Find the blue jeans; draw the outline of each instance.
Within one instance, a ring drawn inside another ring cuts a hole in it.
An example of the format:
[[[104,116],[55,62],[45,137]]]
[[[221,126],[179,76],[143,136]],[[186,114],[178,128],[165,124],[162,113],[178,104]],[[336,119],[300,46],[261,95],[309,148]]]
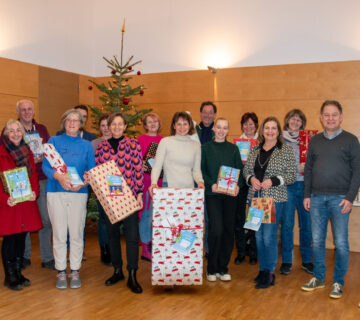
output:
[[[256,242],[259,262],[260,266],[260,271],[268,270],[269,272],[274,272],[277,264],[278,256],[277,231],[279,221],[283,215],[285,210],[286,202],[281,202],[279,203],[275,203],[276,219],[276,224],[261,224],[260,229],[255,233],[256,238]]]
[[[151,241],[152,241],[152,212],[153,208],[152,204],[152,200],[148,192],[146,194],[146,200],[144,204],[143,204],[145,209],[144,210],[141,215],[141,219],[139,225],[139,232],[140,238],[142,243],[147,243]],[[149,209],[148,208],[148,204],[150,204]]]
[[[303,196],[304,185],[304,181],[297,181],[296,183],[287,187],[288,199],[286,206],[284,215],[281,221],[281,247],[282,263],[292,263],[293,251],[293,235],[295,211],[297,208],[298,213],[300,240],[300,250],[302,258],[302,263],[312,263],[312,250],[311,245],[312,245],[311,222],[310,213],[305,210],[303,206],[304,194]]]
[[[348,230],[348,224],[350,212],[345,214],[341,213],[342,208],[338,205],[345,197],[345,195],[312,195],[311,196],[311,204],[310,211],[312,228],[313,244],[314,276],[324,282],[326,270],[325,257],[326,251],[325,247],[328,222],[331,217],[331,222],[335,245],[335,260],[333,277],[333,281],[344,285],[344,277],[348,269],[349,253]]]

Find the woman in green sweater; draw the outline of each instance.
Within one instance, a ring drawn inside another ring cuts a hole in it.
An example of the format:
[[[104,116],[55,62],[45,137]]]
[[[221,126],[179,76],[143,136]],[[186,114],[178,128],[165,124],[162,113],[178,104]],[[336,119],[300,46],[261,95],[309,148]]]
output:
[[[215,133],[215,139],[202,146],[202,155],[201,164],[202,172],[205,184],[205,201],[209,219],[209,226],[208,243],[209,247],[207,273],[207,281],[214,281],[218,278],[223,281],[230,281],[231,279],[227,266],[231,256],[233,245],[235,222],[235,216],[237,205],[237,196],[240,188],[243,184],[242,173],[243,167],[238,148],[233,144],[226,141],[226,137],[229,130],[229,122],[224,118],[218,118],[215,123],[213,129]],[[223,165],[241,170],[238,185],[235,196],[225,194],[218,191],[217,184],[219,169]]]

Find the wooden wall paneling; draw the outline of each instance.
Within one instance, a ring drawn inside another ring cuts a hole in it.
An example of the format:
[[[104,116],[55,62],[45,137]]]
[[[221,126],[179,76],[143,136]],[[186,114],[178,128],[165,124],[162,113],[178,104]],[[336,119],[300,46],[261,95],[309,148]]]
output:
[[[38,77],[39,67],[35,65],[18,61],[2,58],[0,58],[0,68],[1,72],[0,83],[0,93],[22,97],[33,98],[38,98]]]
[[[0,58],[0,68],[1,72],[0,81],[0,124],[1,129],[10,118],[17,118],[16,109],[16,102],[22,99],[28,99],[34,102],[35,110],[35,118],[38,119],[38,66],[31,64],[3,58]]]
[[[22,96],[10,95],[0,93],[0,131],[5,126],[6,122],[10,119],[17,119],[18,117],[16,111],[16,104],[18,100],[25,99],[25,98],[30,100],[34,103],[35,113],[35,117],[37,120],[39,112],[38,106],[38,102],[37,98],[31,98]]]
[[[67,110],[73,107],[79,103],[79,77],[77,74],[44,67],[39,67],[39,108],[40,112],[39,116],[40,122],[46,125],[51,135],[55,135],[58,130],[60,130],[60,122],[62,114]]]

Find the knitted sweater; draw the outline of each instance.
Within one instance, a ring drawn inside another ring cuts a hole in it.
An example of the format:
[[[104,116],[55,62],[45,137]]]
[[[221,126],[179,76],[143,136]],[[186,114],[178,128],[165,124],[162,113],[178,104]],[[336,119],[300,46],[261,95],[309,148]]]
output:
[[[143,181],[142,158],[141,148],[139,143],[135,140],[128,137],[124,137],[119,143],[118,148],[115,153],[108,140],[106,140],[100,143],[95,153],[95,161],[97,166],[108,161],[114,160],[125,180],[127,184],[130,188],[135,196],[138,194],[143,192]]]
[[[71,166],[76,168],[79,175],[82,178],[85,172],[91,169],[95,166],[94,153],[90,142],[83,139],[79,135],[75,137],[70,136],[64,133],[63,135],[51,137],[48,142],[54,145],[55,148],[63,159],[65,163],[68,167]],[[46,187],[46,192],[72,192],[62,188],[59,182],[53,177],[55,170],[50,165],[44,156],[42,168],[48,179]],[[88,188],[82,188],[76,193],[88,193]]]
[[[202,146],[201,164],[202,172],[205,184],[205,195],[218,195],[218,193],[212,193],[212,185],[217,183],[217,181],[219,170],[222,165],[238,169],[240,169],[240,174],[238,182],[238,186],[242,187],[244,183],[242,177],[243,169],[243,165],[240,156],[238,148],[233,144],[227,141],[221,142],[210,141]]]
[[[305,168],[304,193],[304,198],[309,198],[311,194],[325,194],[346,195],[345,199],[351,202],[354,200],[360,184],[360,148],[358,139],[349,132],[344,131],[331,140],[326,138],[322,132],[313,137],[310,141]]]
[[[194,188],[194,181],[198,183],[203,181],[201,170],[201,147],[199,143],[191,139],[189,135],[184,136],[176,135],[174,136],[170,136],[162,139],[159,144],[156,155],[155,162],[151,175],[151,183],[156,185],[162,169],[163,169],[168,182],[168,186],[174,188]]]

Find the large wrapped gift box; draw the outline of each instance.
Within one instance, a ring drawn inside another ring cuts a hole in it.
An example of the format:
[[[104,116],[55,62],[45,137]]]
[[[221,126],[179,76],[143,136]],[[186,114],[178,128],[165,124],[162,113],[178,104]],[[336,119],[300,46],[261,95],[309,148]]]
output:
[[[309,146],[310,141],[313,136],[317,134],[318,130],[300,130],[299,133],[299,142],[300,160],[300,164],[305,163]]]
[[[113,224],[122,220],[140,209],[137,203],[136,199],[131,190],[122,176],[120,170],[116,165],[115,161],[111,160],[100,165],[88,171],[88,176],[90,184],[93,190],[101,204],[111,223]]]
[[[152,246],[152,285],[201,285],[203,274],[203,244],[204,222],[204,190],[198,189],[188,189],[158,188],[154,189],[153,204],[153,216],[152,225],[153,229]]]

